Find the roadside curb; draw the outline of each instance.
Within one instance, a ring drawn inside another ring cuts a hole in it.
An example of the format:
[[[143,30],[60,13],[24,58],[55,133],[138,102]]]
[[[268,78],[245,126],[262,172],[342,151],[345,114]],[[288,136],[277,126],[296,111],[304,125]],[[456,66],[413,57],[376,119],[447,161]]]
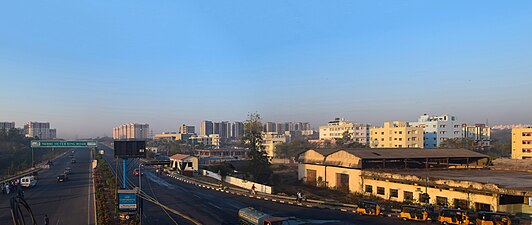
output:
[[[352,205],[355,207],[342,207],[326,205],[326,202],[320,203],[300,203],[296,201],[290,197],[284,196],[279,196],[271,195],[267,196],[259,195],[254,195],[243,192],[242,191],[224,190],[213,185],[207,185],[184,178],[178,175],[170,174],[164,174],[167,176],[182,182],[195,185],[196,186],[217,191],[240,196],[251,198],[278,203],[308,208],[326,209],[333,210],[350,213],[356,213],[355,209],[356,205]],[[390,217],[393,215],[388,214],[384,216]],[[320,200],[312,200],[314,202],[316,202]]]

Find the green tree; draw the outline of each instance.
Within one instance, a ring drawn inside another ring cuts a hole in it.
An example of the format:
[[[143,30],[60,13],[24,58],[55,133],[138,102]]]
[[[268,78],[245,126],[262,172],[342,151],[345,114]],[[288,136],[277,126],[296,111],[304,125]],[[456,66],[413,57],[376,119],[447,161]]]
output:
[[[242,140],[244,146],[250,150],[248,155],[250,159],[250,166],[246,169],[248,174],[252,176],[253,179],[259,182],[266,183],[270,182],[270,179],[272,172],[270,168],[270,163],[267,154],[262,144],[263,142],[262,133],[263,129],[261,119],[259,114],[255,113],[248,114],[248,119],[244,123],[244,132]]]
[[[339,147],[345,147],[350,143],[351,139],[351,135],[348,131],[344,131],[342,135],[342,138],[336,138],[336,146]]]
[[[346,131],[342,133],[342,138],[337,138],[335,143],[336,147],[343,148],[369,148],[369,146],[362,144],[353,140],[352,138],[352,134],[347,131]]]
[[[475,142],[473,139],[467,138],[452,138],[444,140],[440,144],[440,148],[463,148],[471,150],[475,150],[476,146]]]

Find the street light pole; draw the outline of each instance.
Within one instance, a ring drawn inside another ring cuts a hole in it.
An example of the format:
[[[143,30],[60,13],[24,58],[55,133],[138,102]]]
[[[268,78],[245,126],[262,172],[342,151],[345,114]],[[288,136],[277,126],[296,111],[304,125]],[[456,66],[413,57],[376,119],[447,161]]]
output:
[[[141,167],[144,163],[145,162],[141,162],[140,164],[139,162],[138,176],[139,174],[139,196],[142,189],[141,190],[142,185],[141,187],[142,176]],[[140,225],[142,225],[142,214],[143,206],[141,203],[141,207],[139,209],[139,219]],[[140,201],[143,201],[141,200],[143,199],[139,198]]]

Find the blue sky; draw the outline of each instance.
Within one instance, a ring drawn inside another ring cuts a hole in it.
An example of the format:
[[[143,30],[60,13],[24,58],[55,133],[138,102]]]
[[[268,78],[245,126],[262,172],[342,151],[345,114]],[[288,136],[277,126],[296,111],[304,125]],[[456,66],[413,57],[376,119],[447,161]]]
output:
[[[198,125],[201,120],[244,120],[248,112],[259,112],[264,119],[274,121],[309,121],[316,127],[339,115],[354,121],[378,124],[388,120],[414,120],[423,113],[439,114],[450,113],[467,122],[483,122],[487,119],[493,124],[530,123],[532,111],[529,94],[532,81],[532,1],[224,1],[92,1],[6,1],[0,8],[0,121],[16,121],[19,126],[30,120],[51,122],[62,137],[111,135],[112,126],[127,122],[147,122],[155,132],[176,130],[179,123]]]

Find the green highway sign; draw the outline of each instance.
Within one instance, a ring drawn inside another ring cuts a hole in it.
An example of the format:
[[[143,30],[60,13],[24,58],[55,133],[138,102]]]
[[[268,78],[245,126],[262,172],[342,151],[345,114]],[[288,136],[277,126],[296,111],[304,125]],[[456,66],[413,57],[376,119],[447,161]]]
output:
[[[39,140],[35,141],[32,141],[31,144],[32,149],[33,148],[46,147],[96,147],[98,142],[94,141],[65,141],[45,140]]]

